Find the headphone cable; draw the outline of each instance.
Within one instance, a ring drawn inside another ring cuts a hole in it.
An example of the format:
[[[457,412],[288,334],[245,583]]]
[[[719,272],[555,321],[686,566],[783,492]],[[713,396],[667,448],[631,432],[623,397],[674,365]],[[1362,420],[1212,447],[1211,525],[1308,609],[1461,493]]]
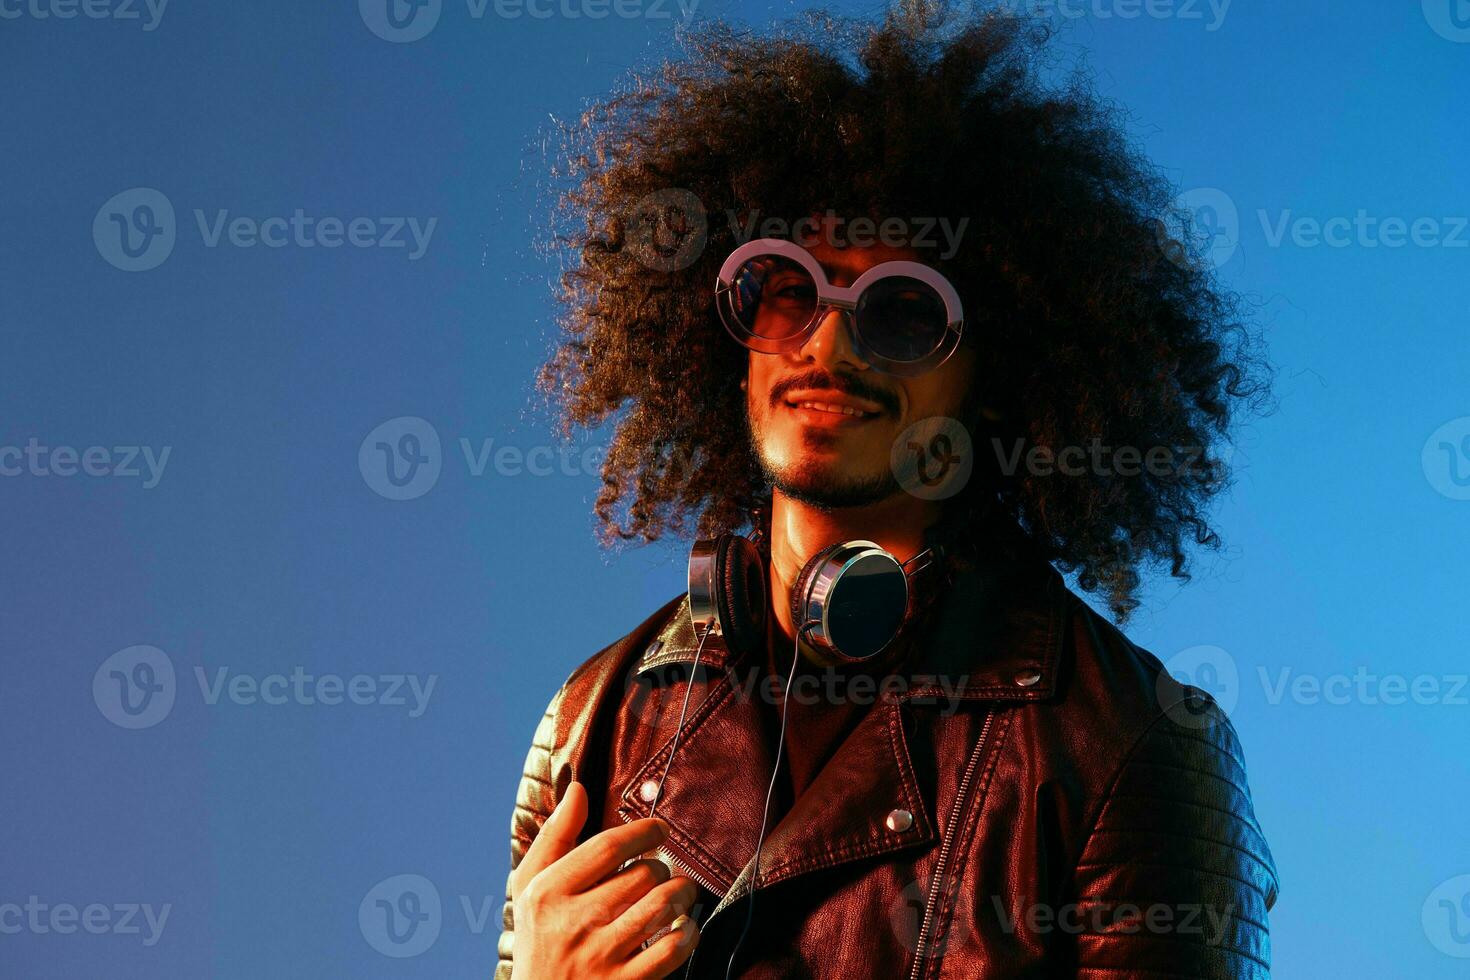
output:
[[[650,809],[649,818],[655,816],[658,804],[661,800],[665,781],[670,770],[673,758],[677,750],[685,721],[695,678],[705,642],[713,631],[713,622],[705,630],[697,646],[695,657],[692,662],[680,713],[669,754],[659,781],[657,793]]]
[[[773,794],[784,752],[788,710],[789,696],[798,661],[800,649],[801,629],[797,629],[793,652],[793,658],[784,689],[781,708],[781,721],[776,756],[766,796],[757,844],[754,855],[746,922],[733,950],[727,967],[726,980],[731,980],[736,959],[752,925],[756,891],[759,877],[760,860]]]

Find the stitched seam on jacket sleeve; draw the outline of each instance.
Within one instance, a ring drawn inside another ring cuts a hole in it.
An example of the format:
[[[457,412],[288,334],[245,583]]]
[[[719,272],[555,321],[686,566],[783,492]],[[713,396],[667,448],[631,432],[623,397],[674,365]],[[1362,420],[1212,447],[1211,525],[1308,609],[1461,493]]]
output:
[[[1233,780],[1227,777],[1205,769],[1168,762],[1151,761],[1139,759],[1132,764],[1136,767],[1166,768],[1181,772],[1190,772],[1222,782],[1233,789],[1243,797],[1249,797],[1248,791]]]
[[[1264,901],[1266,895],[1257,884],[1230,873],[1183,863],[1156,861],[1143,861],[1130,859],[1126,863],[1131,867],[1157,867],[1188,871],[1237,881],[1261,895]],[[1111,868],[1118,862],[1088,862],[1076,865],[1078,869]]]
[[[1123,792],[1110,795],[1109,800],[1124,800],[1131,799],[1174,804],[1208,810],[1230,816],[1238,823],[1253,830],[1260,831],[1253,822],[1247,820],[1234,810],[1226,809],[1207,803],[1191,800],[1151,794],[1130,792]],[[1094,833],[1101,828],[1095,826]]]
[[[1270,872],[1270,867],[1257,855],[1232,843],[1192,833],[1182,833],[1178,831],[1172,831],[1123,827],[1116,828],[1098,828],[1094,833],[1094,837],[1098,834],[1114,834],[1129,833],[1142,834],[1146,836],[1164,836],[1179,837],[1200,842],[1206,842],[1229,848],[1249,857],[1264,869]]]
[[[1136,794],[1118,793],[1118,787],[1128,769],[1140,755],[1145,744],[1155,733],[1159,725],[1170,718],[1169,712],[1177,705],[1170,705],[1156,715],[1142,730],[1124,755],[1108,782],[1107,791],[1102,797],[1088,834],[1079,851],[1078,864],[1074,866],[1074,872],[1096,866],[1110,867],[1110,865],[1081,864],[1082,858],[1088,853],[1098,832],[1103,829],[1104,816],[1115,799],[1142,795]],[[1201,742],[1217,753],[1237,763],[1244,773],[1244,765],[1227,748],[1191,734],[1175,732],[1175,737],[1182,737]],[[1246,821],[1235,811],[1218,811],[1228,813],[1243,825],[1252,827],[1260,834],[1259,828],[1254,821]],[[1240,953],[1268,971],[1270,965],[1252,955]],[[1269,908],[1269,898],[1258,886],[1246,883],[1264,898]],[[1229,719],[1222,716],[1222,721],[1233,743],[1233,729],[1229,729]],[[1220,808],[1199,804],[1185,803],[1216,811]],[[1187,695],[1177,703],[1196,699],[1196,695]],[[1275,875],[1271,874],[1274,890],[1275,886]],[[1185,801],[1167,800],[1176,803]]]
[[[1204,950],[1217,950],[1225,954],[1233,954],[1252,961],[1269,970],[1269,965],[1253,954],[1236,946],[1224,943],[1216,944],[1199,943],[1192,940],[1187,940],[1178,936],[1161,934],[1148,934],[1150,942],[1169,942],[1187,944],[1191,949]],[[1117,938],[1109,934],[1082,933],[1079,938],[1095,940]]]

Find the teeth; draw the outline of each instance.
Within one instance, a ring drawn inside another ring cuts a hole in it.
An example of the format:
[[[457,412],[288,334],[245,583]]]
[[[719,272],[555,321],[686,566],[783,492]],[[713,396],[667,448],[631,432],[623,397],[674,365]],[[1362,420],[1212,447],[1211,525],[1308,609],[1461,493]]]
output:
[[[869,414],[857,408],[813,401],[802,401],[794,403],[795,407],[810,409],[820,411],[859,417]]]

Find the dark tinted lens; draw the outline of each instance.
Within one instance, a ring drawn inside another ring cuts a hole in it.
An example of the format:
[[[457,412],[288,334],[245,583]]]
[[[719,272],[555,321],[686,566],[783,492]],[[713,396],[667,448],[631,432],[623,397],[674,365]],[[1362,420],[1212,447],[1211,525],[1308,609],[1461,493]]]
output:
[[[903,620],[907,599],[907,586],[902,568],[891,558],[880,555],[869,555],[855,561],[843,574],[829,595],[827,616],[829,635],[834,644],[848,657],[862,659],[876,655],[892,640]]]
[[[811,276],[802,265],[783,257],[766,255],[757,257],[743,264],[736,272],[728,306],[743,329],[752,336],[774,341],[798,335],[811,320],[816,308],[817,290]]]
[[[925,282],[905,276],[890,276],[879,280],[863,292],[855,311],[858,329],[866,346],[876,354],[895,361],[913,361],[921,359],[937,350],[944,340],[947,323],[947,313],[942,297]]]

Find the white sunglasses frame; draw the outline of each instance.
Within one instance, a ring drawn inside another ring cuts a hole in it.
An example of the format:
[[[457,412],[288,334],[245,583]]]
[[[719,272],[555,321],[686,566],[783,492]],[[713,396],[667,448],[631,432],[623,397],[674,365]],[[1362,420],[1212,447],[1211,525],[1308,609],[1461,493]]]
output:
[[[892,261],[880,263],[862,273],[848,288],[831,285],[822,266],[808,250],[786,239],[763,238],[750,241],[734,249],[721,266],[716,285],[716,303],[721,320],[734,339],[753,352],[779,354],[798,350],[813,335],[828,311],[835,309],[846,314],[851,341],[858,355],[873,368],[897,376],[918,376],[938,367],[956,351],[963,333],[963,308],[956,289],[936,268],[914,261]],[[875,353],[863,339],[854,313],[863,292],[877,281],[893,276],[912,278],[934,289],[945,305],[947,319],[944,335],[935,350],[914,361],[894,360]],[[736,272],[754,257],[770,254],[794,261],[809,273],[818,292],[812,320],[791,336],[774,340],[755,336],[745,329],[732,307]]]

